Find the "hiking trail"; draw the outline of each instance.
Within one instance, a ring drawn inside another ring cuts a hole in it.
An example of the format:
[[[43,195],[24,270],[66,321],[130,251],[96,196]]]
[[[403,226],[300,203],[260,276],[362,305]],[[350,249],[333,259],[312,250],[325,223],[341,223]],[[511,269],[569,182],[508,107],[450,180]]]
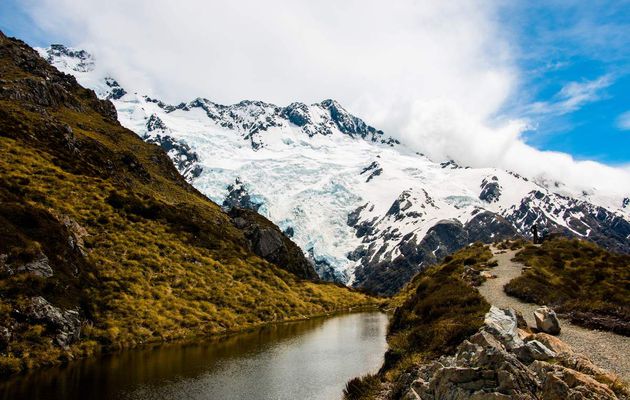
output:
[[[572,324],[568,319],[559,318],[561,332],[557,337],[571,346],[575,352],[580,353],[586,356],[599,366],[614,372],[624,381],[630,382],[630,338],[610,332],[589,329]],[[539,305],[524,302],[514,297],[508,296],[504,291],[503,287],[509,282],[520,275],[523,269],[524,265],[512,261],[517,251],[513,250],[500,250],[492,246],[491,249],[499,266],[489,269],[497,278],[486,280],[478,289],[490,304],[503,308],[512,308],[521,312],[530,326],[536,327],[533,312]]]

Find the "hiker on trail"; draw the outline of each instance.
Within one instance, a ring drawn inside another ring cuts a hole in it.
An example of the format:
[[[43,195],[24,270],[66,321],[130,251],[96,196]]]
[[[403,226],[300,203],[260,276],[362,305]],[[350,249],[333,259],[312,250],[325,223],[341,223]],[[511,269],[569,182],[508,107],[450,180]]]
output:
[[[533,225],[531,229],[531,231],[533,235],[533,240],[534,244],[538,244],[539,243],[538,230],[537,225]]]

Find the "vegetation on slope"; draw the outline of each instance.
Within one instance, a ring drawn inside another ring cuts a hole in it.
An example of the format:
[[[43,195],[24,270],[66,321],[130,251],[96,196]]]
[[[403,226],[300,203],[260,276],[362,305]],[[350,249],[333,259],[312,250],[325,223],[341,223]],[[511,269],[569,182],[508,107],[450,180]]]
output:
[[[269,322],[301,318],[375,302],[366,295],[333,285],[306,280],[288,271],[291,265],[275,265],[254,254],[245,235],[219,207],[204,197],[181,178],[166,155],[157,146],[144,143],[133,133],[118,124],[112,103],[98,100],[93,92],[80,87],[72,77],[59,73],[22,42],[0,35],[0,211],[0,375],[68,360],[100,351],[118,349],[147,343],[234,331]],[[80,322],[80,336],[72,323],[75,310]],[[295,255],[278,259],[292,261]]]
[[[511,281],[505,288],[506,293],[526,301],[551,306],[558,312],[566,315],[574,322],[588,327],[609,330],[626,335],[630,335],[630,255],[611,253],[589,242],[573,239],[558,238],[544,242],[540,247],[529,245],[516,254],[515,260],[529,267],[521,276]]]
[[[474,287],[472,282],[467,279],[466,269],[484,270],[493,254],[488,247],[477,242],[445,258],[440,265],[433,266],[420,273],[396,296],[391,301],[397,307],[390,323],[387,337],[389,349],[385,357],[385,362],[378,375],[369,375],[349,381],[344,393],[347,399],[372,399],[385,388],[396,398],[398,389],[408,386],[409,382],[405,382],[405,372],[419,363],[453,352],[459,343],[479,329],[483,323],[484,316],[490,306]]]

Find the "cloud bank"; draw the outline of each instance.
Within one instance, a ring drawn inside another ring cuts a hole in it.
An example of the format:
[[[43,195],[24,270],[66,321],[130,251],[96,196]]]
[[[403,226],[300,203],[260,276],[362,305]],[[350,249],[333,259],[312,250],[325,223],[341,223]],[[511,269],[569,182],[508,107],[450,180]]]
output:
[[[320,1],[242,0],[237,2],[148,0],[124,1],[25,0],[25,8],[43,29],[67,40],[68,44],[89,49],[124,86],[174,102],[203,96],[221,103],[231,103],[246,99],[258,99],[284,105],[295,101],[314,102],[333,97],[365,120],[437,160],[452,158],[472,166],[495,166],[510,169],[529,176],[544,174],[577,187],[594,187],[618,194],[630,187],[630,174],[625,168],[615,168],[592,162],[578,162],[565,154],[539,151],[527,145],[519,135],[536,121],[501,116],[502,106],[520,90],[519,70],[512,56],[517,50],[510,47],[509,36],[499,22],[500,1],[464,1],[456,2],[401,0],[390,2],[372,0]],[[607,83],[605,76],[601,80],[567,86],[555,107],[577,107]]]

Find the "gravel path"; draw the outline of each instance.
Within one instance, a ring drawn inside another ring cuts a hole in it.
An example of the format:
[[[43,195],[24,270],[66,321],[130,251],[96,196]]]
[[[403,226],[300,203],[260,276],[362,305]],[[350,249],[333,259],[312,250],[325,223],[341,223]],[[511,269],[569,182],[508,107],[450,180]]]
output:
[[[576,352],[584,354],[600,367],[613,371],[624,381],[630,382],[630,337],[623,336],[608,332],[588,329],[575,325],[565,319],[560,319],[561,333],[558,337],[570,345]],[[499,265],[491,269],[491,273],[498,277],[494,279],[489,279],[479,287],[479,291],[489,303],[502,308],[512,308],[521,312],[530,326],[536,326],[533,314],[538,305],[523,302],[516,298],[508,296],[503,289],[504,285],[521,274],[523,265],[511,261],[516,252],[508,250],[504,253],[495,248],[491,248]]]

